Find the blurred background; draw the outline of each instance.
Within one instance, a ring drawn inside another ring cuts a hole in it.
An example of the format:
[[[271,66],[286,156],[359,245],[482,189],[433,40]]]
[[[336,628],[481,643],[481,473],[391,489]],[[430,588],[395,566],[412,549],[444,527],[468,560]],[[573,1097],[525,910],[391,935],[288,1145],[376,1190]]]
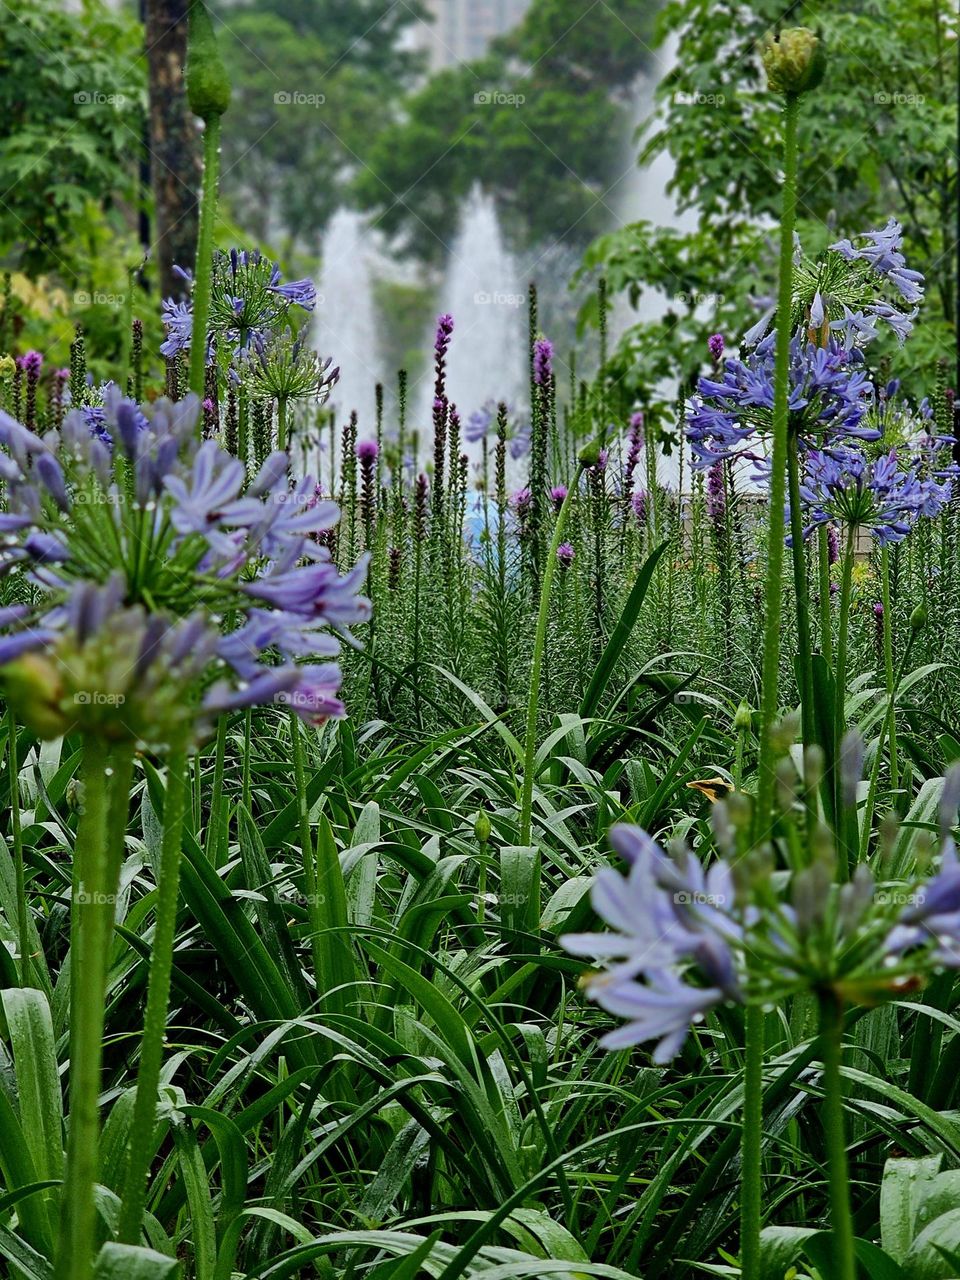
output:
[[[465,419],[495,399],[524,402],[529,288],[537,284],[539,327],[555,341],[560,376],[590,376],[603,356],[623,407],[667,405],[702,362],[705,339],[714,330],[737,335],[758,317],[773,287],[769,230],[778,202],[778,103],[765,92],[754,46],[783,17],[821,28],[830,48],[830,75],[804,119],[800,234],[809,251],[897,216],[906,226],[909,259],[930,277],[927,306],[908,349],[907,379],[929,380],[938,360],[954,361],[957,282],[956,3],[952,0],[861,0],[829,5],[705,0],[249,0],[210,0],[217,35],[233,79],[233,102],[225,118],[220,245],[259,245],[291,274],[317,280],[316,345],[342,367],[335,408],[371,422],[378,380],[391,400],[398,368],[408,370],[411,411],[428,419],[431,333],[437,312],[452,311],[457,325],[450,363],[450,390]],[[187,0],[8,0],[0,33],[0,247],[19,343],[65,354],[77,322],[84,326],[93,367],[107,369],[126,340],[131,314],[145,319],[150,352],[160,347],[159,301],[183,289],[173,265],[193,265],[200,138],[182,95]],[[597,285],[602,276],[610,301],[603,329]]]

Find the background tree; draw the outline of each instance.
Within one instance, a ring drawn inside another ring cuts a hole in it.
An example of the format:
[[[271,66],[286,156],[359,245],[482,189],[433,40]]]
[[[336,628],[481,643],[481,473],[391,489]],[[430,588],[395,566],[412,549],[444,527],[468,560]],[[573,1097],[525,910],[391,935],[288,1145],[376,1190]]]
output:
[[[184,80],[189,0],[144,0],[145,42],[149,72],[149,119],[148,150],[150,181],[154,199],[154,231],[151,245],[157,265],[159,288],[163,297],[180,295],[183,283],[173,273],[174,263],[193,264],[197,231],[197,194],[200,183],[200,150],[197,140],[197,123],[186,103]]]
[[[68,11],[60,0],[9,0],[0,27],[0,253],[7,264],[35,274],[53,272],[70,285],[83,278],[89,264],[66,253],[66,242],[82,243],[91,212],[107,215],[119,228],[130,218],[121,216],[138,200],[138,158],[141,141],[144,101],[141,27],[126,16],[109,11],[99,0],[90,0],[79,13]]]

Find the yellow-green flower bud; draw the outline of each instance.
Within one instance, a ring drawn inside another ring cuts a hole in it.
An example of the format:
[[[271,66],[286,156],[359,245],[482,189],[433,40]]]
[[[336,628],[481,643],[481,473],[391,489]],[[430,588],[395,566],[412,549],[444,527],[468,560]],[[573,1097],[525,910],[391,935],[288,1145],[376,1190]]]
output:
[[[230,104],[231,88],[227,71],[220,54],[210,17],[202,0],[190,0],[186,78],[187,97],[191,111],[205,121],[221,116]]]
[[[914,608],[910,616],[910,626],[913,631],[918,632],[922,630],[926,627],[928,620],[928,611],[926,605],[921,603]]]
[[[749,704],[745,701],[741,701],[734,718],[733,726],[735,731],[739,733],[744,733],[749,732],[752,726],[752,712]]]
[[[17,719],[41,739],[54,739],[63,736],[72,727],[71,722],[64,714],[61,705],[64,695],[63,681],[56,664],[40,654],[27,653],[4,667],[0,673],[4,694]]]
[[[489,842],[492,829],[490,819],[486,812],[481,810],[477,814],[474,825],[474,831],[475,837],[480,844],[485,844]]]
[[[817,87],[823,79],[826,61],[823,41],[817,34],[805,27],[785,29],[776,35],[768,33],[761,47],[761,58],[767,76],[769,88],[776,93],[799,95]]]
[[[0,357],[0,380],[7,382],[12,380],[16,371],[16,360],[9,354],[5,354]]]

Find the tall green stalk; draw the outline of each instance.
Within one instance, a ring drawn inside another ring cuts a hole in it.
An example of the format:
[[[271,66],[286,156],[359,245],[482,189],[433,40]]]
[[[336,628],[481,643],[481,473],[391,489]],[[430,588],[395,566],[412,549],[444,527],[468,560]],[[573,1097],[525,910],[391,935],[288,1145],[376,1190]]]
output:
[[[17,900],[17,932],[20,957],[19,974],[21,987],[30,986],[30,972],[31,968],[27,905],[25,885],[25,869],[21,822],[21,813],[19,779],[19,764],[17,748],[17,723],[12,708],[8,707],[7,714],[8,744],[8,761],[12,836],[16,894]]]
[[[553,581],[557,563],[557,550],[560,545],[570,506],[585,468],[581,461],[557,517],[542,577],[538,617],[534,643],[528,699],[525,737],[523,778],[520,811],[520,845],[526,847],[531,844],[533,779],[536,749],[540,683]],[[539,874],[534,874],[534,892],[539,893]],[[538,911],[533,918],[539,919]]]
[[[831,598],[830,590],[831,584],[829,550],[829,535],[826,526],[821,526],[818,532],[819,603],[820,613],[820,632],[821,652],[828,665],[833,665],[833,644]]]
[[[804,749],[813,743],[813,704],[812,653],[805,548],[801,507],[799,449],[796,432],[788,432],[788,482],[790,513],[791,546],[797,626],[802,735]]]
[[[118,747],[111,758],[108,742],[92,735],[85,739],[81,767],[82,803],[75,849],[75,868],[71,928],[71,986],[69,1121],[66,1169],[61,1205],[61,1226],[55,1257],[55,1280],[91,1280],[97,1235],[97,1216],[94,1191],[98,1170],[99,1136],[99,1107],[107,968],[114,919],[118,871],[122,857],[129,792],[129,763],[132,753],[128,746]]]
[[[190,390],[202,398],[204,394],[208,328],[212,287],[214,232],[217,213],[217,201],[220,155],[221,121],[219,115],[213,115],[206,121],[203,150],[204,160],[202,192],[200,204],[193,303],[193,321],[191,339],[189,381]],[[202,430],[202,416],[197,427]]]
[[[775,791],[776,761],[773,740],[773,731],[777,716],[782,606],[782,587],[786,486],[788,459],[788,405],[793,273],[793,243],[797,198],[797,125],[799,106],[799,95],[787,93],[784,105],[784,170],[780,235],[779,274],[772,430],[773,436],[770,485],[766,599],[761,706],[761,731],[756,819],[758,837],[765,836],[770,819]]]
[[[161,852],[147,1000],[134,1107],[128,1144],[128,1152],[118,1236],[123,1243],[136,1244],[140,1236],[156,1122],[157,1100],[167,1022],[178,899],[182,833],[187,791],[187,757],[185,744],[181,741],[172,748],[168,761]]]
[[[749,1004],[745,1012],[745,1041],[743,1079],[744,1097],[742,1116],[741,1160],[741,1225],[740,1256],[741,1272],[745,1280],[753,1280],[760,1275],[760,1238],[762,1215],[762,1178],[761,1165],[763,1124],[762,1101],[762,1080],[764,1045],[764,1014],[761,1005]]]
[[[830,991],[820,996],[820,1031],[823,1048],[823,1089],[822,1118],[827,1151],[832,1237],[832,1280],[856,1280],[856,1266],[853,1224],[851,1211],[844,1117],[841,1066],[843,1027],[843,1011],[841,1001]]]
[[[880,550],[883,617],[883,648],[886,691],[891,708],[889,726],[889,742],[891,786],[896,790],[899,786],[899,769],[894,698],[895,692],[892,635],[892,597],[890,586],[889,546],[883,545]]]

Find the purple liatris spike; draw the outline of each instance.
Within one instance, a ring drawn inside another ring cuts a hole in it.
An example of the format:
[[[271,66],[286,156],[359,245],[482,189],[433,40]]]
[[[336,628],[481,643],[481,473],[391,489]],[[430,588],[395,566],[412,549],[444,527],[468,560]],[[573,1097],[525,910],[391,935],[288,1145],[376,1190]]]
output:
[[[562,570],[567,570],[571,567],[575,557],[575,553],[574,549],[570,543],[564,542],[559,545],[556,553],[558,563]]]
[[[566,486],[562,485],[556,485],[550,489],[550,497],[555,511],[559,513],[563,503],[567,496],[568,491]]]
[[[548,385],[552,377],[554,349],[551,341],[546,338],[538,338],[534,344],[533,359],[533,374],[534,382],[538,385]]]
[[[356,447],[356,456],[361,463],[375,461],[379,454],[379,448],[376,440],[363,440],[358,443]]]
[[[726,505],[725,482],[723,463],[718,461],[711,466],[708,472],[706,491],[707,495],[707,511],[711,520],[715,522],[723,519]]]
[[[722,334],[716,333],[709,337],[707,345],[711,356],[715,364],[719,362],[722,357],[724,349],[724,340]]]
[[[646,493],[642,490],[638,490],[633,496],[631,504],[636,521],[642,527],[646,526],[647,508]]]

